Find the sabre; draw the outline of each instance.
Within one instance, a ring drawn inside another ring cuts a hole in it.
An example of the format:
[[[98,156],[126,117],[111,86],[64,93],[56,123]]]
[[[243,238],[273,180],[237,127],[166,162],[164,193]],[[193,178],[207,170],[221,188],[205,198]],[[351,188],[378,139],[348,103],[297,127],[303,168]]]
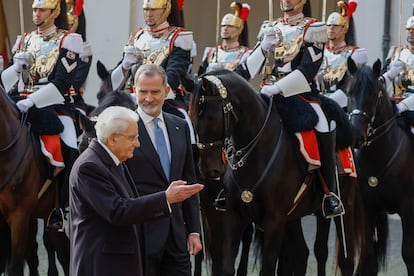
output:
[[[327,1],[325,0],[323,0],[322,15],[322,22],[325,22],[326,18],[326,9]]]
[[[22,36],[24,33],[24,15],[23,4],[23,0],[19,0],[19,8],[20,24],[20,29]]]
[[[273,0],[269,0],[269,5],[268,3],[269,7],[269,15],[268,13],[269,17],[269,22],[272,22],[273,20]]]
[[[217,0],[216,20],[216,50],[215,61],[218,62],[218,57],[219,45],[220,27],[220,0]]]

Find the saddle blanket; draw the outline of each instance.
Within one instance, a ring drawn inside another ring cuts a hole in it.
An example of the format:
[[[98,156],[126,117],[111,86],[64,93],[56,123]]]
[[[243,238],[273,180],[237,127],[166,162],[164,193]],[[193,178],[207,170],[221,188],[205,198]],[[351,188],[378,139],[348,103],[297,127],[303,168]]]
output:
[[[309,165],[308,170],[310,171],[319,168],[321,165],[320,157],[316,135],[314,130],[307,130],[309,131],[296,132],[295,134],[299,142],[300,151],[306,161]],[[339,173],[343,172],[353,177],[357,177],[356,169],[353,157],[351,147],[347,147],[343,149],[339,149],[337,153],[339,157],[339,164],[342,168],[342,170],[339,170]]]
[[[56,167],[65,167],[61,147],[61,143],[59,134],[54,134],[56,135],[40,135],[40,140],[41,150],[48,160],[50,164]]]

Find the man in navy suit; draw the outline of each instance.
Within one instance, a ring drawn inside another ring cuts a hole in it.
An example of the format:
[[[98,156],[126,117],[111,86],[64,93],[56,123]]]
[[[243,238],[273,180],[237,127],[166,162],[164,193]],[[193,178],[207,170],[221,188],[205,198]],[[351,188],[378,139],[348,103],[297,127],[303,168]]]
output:
[[[138,106],[137,112],[140,118],[138,124],[140,131],[139,139],[142,146],[135,150],[133,157],[126,162],[139,193],[145,195],[156,193],[166,189],[171,181],[181,179],[190,184],[196,182],[195,170],[190,139],[189,127],[184,120],[174,115],[162,112],[162,107],[165,99],[170,91],[164,69],[160,66],[152,64],[145,64],[140,67],[135,76],[135,90]],[[202,247],[200,239],[200,207],[198,194],[182,202],[171,205],[172,211],[170,216],[146,223],[145,241],[148,260],[148,276],[178,276],[191,275],[191,267],[190,256],[198,253]],[[162,129],[162,137],[165,143],[166,161],[162,156],[160,147],[157,143],[157,135],[154,131],[156,127]],[[164,160],[167,164],[167,169],[163,167]],[[152,121],[157,117],[157,122]]]
[[[137,122],[139,118],[135,112],[124,107],[115,106],[108,108],[101,113],[95,126],[97,137],[74,163],[70,177],[70,247],[71,251],[70,262],[70,275],[120,275],[143,276],[145,270],[144,249],[141,245],[144,225],[139,224],[152,219],[171,216],[172,206],[200,191],[203,186],[199,184],[187,185],[185,181],[178,180],[172,182],[166,190],[143,196],[139,196],[133,181],[126,167],[123,162],[132,157],[135,148],[140,147]]]

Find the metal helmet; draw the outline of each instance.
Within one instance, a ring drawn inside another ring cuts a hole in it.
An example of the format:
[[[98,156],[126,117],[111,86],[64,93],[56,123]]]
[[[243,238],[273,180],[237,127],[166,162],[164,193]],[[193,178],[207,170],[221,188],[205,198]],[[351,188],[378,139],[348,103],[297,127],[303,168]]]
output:
[[[280,8],[282,12],[291,12],[295,11],[302,10],[306,2],[306,0],[302,0],[292,8],[290,9],[285,9],[283,6],[282,1],[280,1]]]
[[[52,11],[51,15],[47,18],[45,20],[42,24],[49,21],[53,19],[53,20],[57,18],[59,15],[61,10],[60,5],[60,0],[34,0],[32,6],[33,9],[38,8],[47,9],[51,9]]]
[[[157,26],[166,21],[168,19],[167,18],[171,12],[171,1],[169,0],[144,0],[143,3],[143,9],[165,9],[163,14],[161,16],[157,21],[156,24]]]
[[[229,13],[225,15],[222,19],[221,24],[221,26],[225,26],[225,25],[237,27],[238,31],[230,38],[238,37],[241,33],[243,31],[244,25],[247,19],[250,12],[250,7],[247,3],[242,4],[238,2],[235,1],[231,3],[230,7],[233,11],[234,9],[234,14]]]
[[[407,29],[411,29],[414,28],[414,16],[412,16],[408,18],[405,28]]]
[[[357,6],[357,1],[355,0],[350,0],[347,4],[343,1],[338,1],[336,5],[340,8],[340,12],[334,12],[330,14],[327,20],[326,24],[327,26],[332,25],[334,25],[343,26],[343,30],[340,33],[340,35],[345,34],[348,32],[350,19]]]

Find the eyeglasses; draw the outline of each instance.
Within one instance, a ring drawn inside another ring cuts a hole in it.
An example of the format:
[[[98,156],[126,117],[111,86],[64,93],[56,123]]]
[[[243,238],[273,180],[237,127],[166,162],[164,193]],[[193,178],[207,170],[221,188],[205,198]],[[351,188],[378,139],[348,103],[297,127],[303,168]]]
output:
[[[128,136],[123,134],[116,134],[119,136],[125,137],[128,141],[132,143],[133,142],[138,141],[139,135],[132,135]]]

